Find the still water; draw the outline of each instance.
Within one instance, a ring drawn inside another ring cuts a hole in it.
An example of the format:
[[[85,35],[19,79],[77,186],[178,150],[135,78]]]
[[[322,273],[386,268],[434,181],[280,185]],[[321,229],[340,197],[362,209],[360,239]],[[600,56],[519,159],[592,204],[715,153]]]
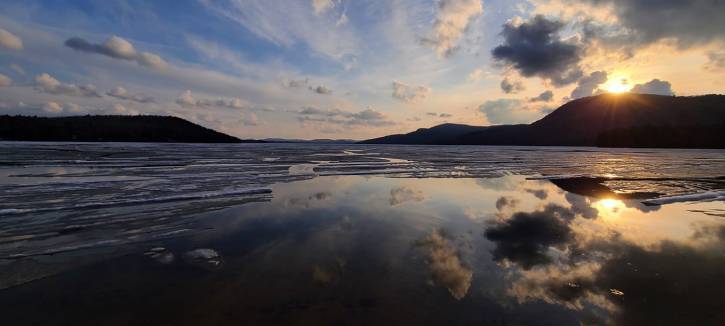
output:
[[[587,148],[556,148],[270,145],[42,144],[2,143],[0,164],[0,320],[7,325],[46,325],[387,324],[602,325],[725,324],[725,184],[725,151],[603,150]]]

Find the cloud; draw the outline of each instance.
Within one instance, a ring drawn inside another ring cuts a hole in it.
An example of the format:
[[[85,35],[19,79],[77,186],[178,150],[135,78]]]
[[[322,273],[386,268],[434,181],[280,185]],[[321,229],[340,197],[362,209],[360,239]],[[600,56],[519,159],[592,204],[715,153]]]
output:
[[[492,54],[495,59],[515,69],[523,76],[528,77],[537,76],[550,81],[556,86],[564,86],[577,80],[582,74],[581,70],[578,65],[581,59],[581,51],[580,46],[570,41],[562,40],[558,34],[565,24],[558,21],[549,20],[541,15],[538,15],[526,22],[512,21],[507,22],[503,27],[504,44],[496,47],[492,50]]]
[[[629,91],[633,93],[647,94],[664,95],[671,96],[675,95],[673,91],[669,82],[656,79],[655,79],[643,84],[637,84]]]
[[[42,92],[51,94],[75,96],[92,97],[102,97],[96,90],[96,87],[91,84],[80,86],[73,84],[65,84],[46,73],[39,75],[34,78],[34,84],[36,89]]]
[[[543,113],[541,109],[536,109],[526,106],[523,101],[516,99],[500,99],[488,101],[479,106],[478,110],[485,115],[489,123],[496,124],[508,124],[529,123],[534,121],[543,116]]]
[[[136,62],[141,65],[153,68],[163,68],[168,65],[161,57],[155,54],[147,52],[137,52],[133,45],[123,38],[116,36],[112,36],[102,44],[95,44],[78,37],[74,37],[66,40],[65,45],[77,51],[89,53],[93,53],[107,56],[112,58]]]
[[[719,71],[725,69],[725,51],[719,52],[715,51],[707,52],[708,62],[705,66],[706,69],[712,71]]]
[[[335,4],[333,0],[312,0],[312,4],[315,15],[319,15],[318,16],[323,14],[327,11],[331,9],[335,6]]]
[[[401,100],[405,102],[415,102],[424,99],[430,92],[430,88],[421,85],[417,86],[411,86],[397,81],[393,81],[392,85],[393,89],[392,96],[397,99]]]
[[[573,233],[568,224],[570,220],[574,218],[574,214],[566,208],[549,203],[544,209],[533,212],[516,212],[509,219],[495,223],[484,232],[485,237],[497,245],[493,251],[494,261],[500,261],[507,260],[518,264],[523,268],[527,270],[534,266],[548,263],[552,260],[547,254],[549,247],[561,247],[573,239]]]
[[[391,206],[396,206],[406,202],[412,201],[419,202],[425,200],[425,196],[422,191],[408,187],[409,186],[404,186],[395,188],[390,191],[390,197],[389,201]]]
[[[259,120],[256,114],[252,112],[246,112],[243,116],[243,117],[240,121],[243,125],[248,126],[256,126],[260,124]]]
[[[137,95],[130,94],[124,87],[119,86],[106,93],[106,95],[120,99],[132,101],[142,103],[152,103],[156,101],[152,97]]]
[[[452,114],[444,113],[440,113],[439,116],[441,118],[450,118],[454,116]]]
[[[468,76],[468,80],[473,81],[477,81],[481,79],[491,75],[490,73],[480,68],[475,68]]]
[[[681,48],[687,48],[712,42],[725,40],[725,2],[709,0],[662,0],[658,1],[644,0],[587,0],[590,3],[610,8],[617,18],[617,22],[622,27],[621,31],[630,45],[647,45],[663,40],[672,40]]]
[[[456,50],[458,41],[464,33],[467,27],[471,21],[483,13],[483,8],[480,0],[440,0],[438,3],[438,10],[436,19],[433,28],[432,35],[422,39],[422,43],[432,46],[436,51],[439,57],[446,57],[452,54]]]
[[[182,107],[191,108],[219,107],[225,108],[236,109],[242,109],[246,107],[244,102],[240,98],[226,99],[218,99],[214,100],[208,99],[196,99],[192,94],[191,90],[186,90],[180,94],[177,98],[175,102]]]
[[[325,110],[313,107],[304,107],[298,114],[298,121],[302,123],[312,123],[329,124],[353,126],[374,126],[374,127],[395,125],[395,122],[391,121],[383,114],[377,111],[370,109],[363,110],[358,112],[350,112],[337,109],[329,110]]]
[[[529,102],[548,102],[552,100],[553,98],[553,92],[549,90],[543,92],[537,96],[530,99],[529,98]]]
[[[590,73],[590,75],[582,77],[577,83],[577,87],[573,90],[570,96],[570,99],[576,99],[584,97],[591,96],[600,91],[597,91],[599,85],[604,83],[608,80],[607,71],[597,71]]]
[[[17,74],[25,76],[26,74],[25,70],[20,66],[21,65],[16,64],[10,64],[9,67],[11,69],[17,73]]]
[[[449,292],[455,299],[460,300],[465,297],[470,287],[473,274],[472,270],[463,265],[459,256],[459,252],[449,240],[445,238],[441,231],[435,231],[430,235],[419,241],[417,245],[427,251],[429,267],[434,282],[447,288]]]
[[[2,47],[13,50],[23,50],[23,43],[21,39],[17,36],[4,29],[0,28],[0,47]]]
[[[589,219],[597,218],[600,212],[595,208],[591,206],[591,203],[587,197],[568,192],[565,194],[565,198],[571,205],[572,213],[579,214],[583,217]]]
[[[9,86],[13,84],[13,80],[9,77],[3,74],[0,74],[0,87],[5,87]]]
[[[328,95],[332,93],[332,90],[326,87],[327,86],[319,85],[321,86],[313,87],[309,87],[311,88],[309,89],[318,94]]]
[[[500,87],[503,92],[507,94],[514,94],[524,90],[525,88],[523,84],[519,81],[518,80],[514,81],[509,80],[509,78],[505,78],[500,82]]]
[[[41,109],[47,113],[60,113],[64,110],[63,109],[60,104],[56,103],[58,102],[48,101],[50,102],[46,102]]]
[[[299,88],[307,86],[309,79],[307,78],[303,79],[297,80],[291,80],[287,81],[284,83],[286,87],[291,88]]]
[[[113,107],[113,111],[115,114],[124,115],[139,115],[139,111],[132,109],[130,109],[121,104],[114,104]]]
[[[336,21],[335,25],[339,27],[340,26],[342,26],[348,23],[349,20],[347,15],[346,12],[343,12],[340,16],[338,20]]]

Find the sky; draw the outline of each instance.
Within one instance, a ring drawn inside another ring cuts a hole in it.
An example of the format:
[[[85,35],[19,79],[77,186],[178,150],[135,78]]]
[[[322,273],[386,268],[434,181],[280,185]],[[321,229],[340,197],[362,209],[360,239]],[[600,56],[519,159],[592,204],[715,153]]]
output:
[[[534,122],[568,101],[605,92],[629,92],[684,96],[725,93],[725,1],[711,0],[369,0],[65,0],[0,0],[0,114],[54,116],[95,114],[172,115],[242,138],[365,139],[448,123],[483,125]]]

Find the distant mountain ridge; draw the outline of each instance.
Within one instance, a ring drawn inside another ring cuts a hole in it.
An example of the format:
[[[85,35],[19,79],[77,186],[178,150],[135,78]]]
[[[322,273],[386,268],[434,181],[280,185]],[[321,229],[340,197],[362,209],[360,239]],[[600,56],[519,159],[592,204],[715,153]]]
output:
[[[638,94],[603,94],[575,100],[563,105],[542,119],[528,125],[505,125],[478,127],[465,125],[445,124],[430,128],[420,129],[407,134],[391,135],[361,142],[368,144],[418,144],[507,145],[555,146],[647,147],[690,148],[725,148],[725,95],[708,95],[688,97],[681,97]]]
[[[2,115],[0,119],[0,140],[31,141],[68,141],[91,142],[101,141],[114,142],[170,142],[193,143],[223,143],[262,142],[255,140],[244,140],[209,129],[177,117],[167,116],[132,116],[96,115],[60,117],[46,117],[14,116]]]

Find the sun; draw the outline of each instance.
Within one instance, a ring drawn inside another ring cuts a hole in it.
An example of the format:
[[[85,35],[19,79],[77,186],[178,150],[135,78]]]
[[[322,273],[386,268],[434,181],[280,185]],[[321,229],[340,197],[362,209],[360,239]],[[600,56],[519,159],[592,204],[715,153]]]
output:
[[[614,76],[608,79],[601,87],[604,91],[611,93],[621,93],[628,92],[632,87],[629,81],[628,77],[622,76]]]

